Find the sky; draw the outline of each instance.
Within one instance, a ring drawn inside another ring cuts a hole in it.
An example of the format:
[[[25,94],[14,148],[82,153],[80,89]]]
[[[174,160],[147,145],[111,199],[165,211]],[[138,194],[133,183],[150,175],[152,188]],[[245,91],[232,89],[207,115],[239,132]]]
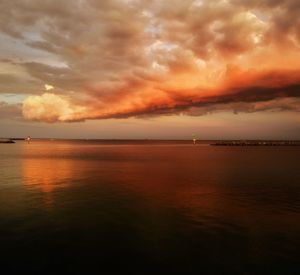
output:
[[[201,139],[300,139],[300,0],[78,0],[26,0],[0,1],[0,137],[20,137],[83,138],[117,138],[189,139],[194,135]]]

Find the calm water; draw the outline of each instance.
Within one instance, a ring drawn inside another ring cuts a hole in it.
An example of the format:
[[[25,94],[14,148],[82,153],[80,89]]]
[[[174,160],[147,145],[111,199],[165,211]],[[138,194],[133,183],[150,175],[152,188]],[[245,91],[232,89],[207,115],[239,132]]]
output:
[[[116,274],[300,274],[300,147],[219,147],[173,143],[139,144],[56,141],[35,141],[30,144],[19,142],[15,144],[0,144],[0,274],[13,274],[28,271],[33,274]]]

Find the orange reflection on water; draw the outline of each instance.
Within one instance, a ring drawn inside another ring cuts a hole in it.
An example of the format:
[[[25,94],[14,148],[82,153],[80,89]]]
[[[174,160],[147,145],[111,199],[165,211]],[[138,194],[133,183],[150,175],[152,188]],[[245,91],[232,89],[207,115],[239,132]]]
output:
[[[36,142],[29,144],[26,143],[22,144],[22,162],[21,167],[23,183],[28,190],[33,191],[35,195],[39,194],[46,203],[53,203],[53,195],[56,189],[68,187],[71,181],[74,177],[74,161],[67,157],[60,157],[68,155],[68,152],[72,151],[70,148],[63,145],[55,144],[44,142]]]
[[[50,192],[57,188],[65,187],[67,184],[67,179],[72,178],[72,171],[73,167],[72,163],[68,160],[46,159],[33,158],[31,159],[23,159],[22,164],[22,168],[23,182],[26,187],[31,188],[39,188],[43,192],[49,193]]]

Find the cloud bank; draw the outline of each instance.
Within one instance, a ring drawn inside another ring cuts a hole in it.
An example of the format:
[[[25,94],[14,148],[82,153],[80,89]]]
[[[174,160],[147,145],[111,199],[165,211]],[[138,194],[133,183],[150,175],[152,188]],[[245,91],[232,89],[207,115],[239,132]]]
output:
[[[30,120],[50,122],[63,121],[79,121],[89,119],[119,118],[174,114],[200,115],[221,110],[231,110],[235,112],[247,112],[277,110],[299,110],[300,84],[300,5],[298,0],[273,1],[241,0],[184,0],[163,1],[129,0],[71,0],[67,1],[49,0],[6,1],[0,0],[0,38],[2,42],[0,48],[0,93],[20,93],[29,95],[23,102],[23,116]],[[45,85],[50,88],[43,92]]]

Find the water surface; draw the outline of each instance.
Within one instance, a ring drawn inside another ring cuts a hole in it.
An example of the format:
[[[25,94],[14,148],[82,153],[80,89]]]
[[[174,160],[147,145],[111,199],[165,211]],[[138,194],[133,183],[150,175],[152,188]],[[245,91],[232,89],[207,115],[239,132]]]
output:
[[[0,144],[0,274],[13,274],[28,271],[32,274],[95,274],[150,274],[299,274],[300,242],[300,147],[217,147],[177,142],[141,142],[51,141],[34,141],[29,144],[20,141],[15,144]]]

